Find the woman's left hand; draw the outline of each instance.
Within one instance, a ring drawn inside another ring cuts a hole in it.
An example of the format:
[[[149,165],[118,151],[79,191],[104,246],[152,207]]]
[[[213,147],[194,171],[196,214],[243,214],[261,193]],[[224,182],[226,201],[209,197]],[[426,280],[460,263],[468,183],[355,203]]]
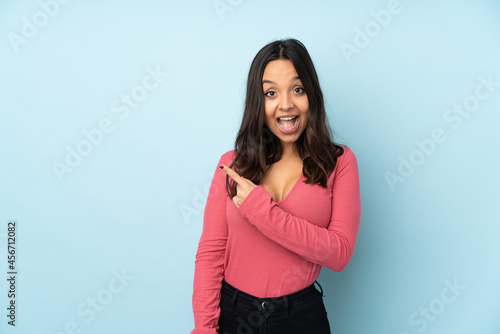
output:
[[[218,166],[230,177],[236,182],[236,195],[232,199],[238,209],[242,203],[251,191],[257,186],[251,181],[242,177],[233,170],[226,166],[222,164]]]

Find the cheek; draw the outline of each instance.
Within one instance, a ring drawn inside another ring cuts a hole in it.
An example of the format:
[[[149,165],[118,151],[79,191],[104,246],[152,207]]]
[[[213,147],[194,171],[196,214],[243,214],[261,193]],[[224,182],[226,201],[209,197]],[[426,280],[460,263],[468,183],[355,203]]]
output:
[[[309,109],[309,105],[308,100],[309,99],[305,98],[301,105],[301,106],[300,110],[306,114]]]
[[[300,113],[303,117],[307,117],[307,115],[309,112],[309,104],[305,103],[306,104],[301,104],[303,105],[298,106],[300,111]]]
[[[272,128],[274,126],[273,123],[273,119],[269,117],[266,116],[266,121],[265,119],[266,125],[269,127],[267,128]]]
[[[296,108],[299,110],[301,114],[307,113],[307,112],[309,108],[309,104],[307,96],[301,96],[294,101]]]
[[[265,115],[266,121],[267,122],[269,123],[273,121],[274,119],[274,109],[269,103],[265,103],[264,108]]]
[[[307,102],[302,105],[301,105],[299,109],[301,113],[301,117],[303,121],[303,126],[305,127],[307,123],[309,114],[309,104]]]

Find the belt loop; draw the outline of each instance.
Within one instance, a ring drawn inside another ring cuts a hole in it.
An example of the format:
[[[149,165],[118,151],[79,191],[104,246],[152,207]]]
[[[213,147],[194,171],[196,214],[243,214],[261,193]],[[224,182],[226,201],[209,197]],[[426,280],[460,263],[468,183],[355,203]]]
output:
[[[234,311],[235,307],[235,302],[238,294],[240,290],[236,289],[232,298],[231,302],[231,306],[230,310],[233,311]]]
[[[316,279],[314,283],[317,283],[321,291],[320,294],[321,292],[322,297],[324,297],[323,292],[323,290],[320,284],[319,285],[319,281],[318,283]]]
[[[288,318],[288,300],[287,296],[283,296],[284,308],[284,317],[285,319]]]

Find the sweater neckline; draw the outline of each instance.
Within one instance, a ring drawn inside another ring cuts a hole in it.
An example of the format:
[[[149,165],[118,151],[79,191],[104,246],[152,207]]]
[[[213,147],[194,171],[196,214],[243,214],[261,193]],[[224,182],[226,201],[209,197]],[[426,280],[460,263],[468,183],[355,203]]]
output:
[[[280,204],[281,204],[291,196],[291,195],[294,191],[296,187],[297,187],[299,183],[302,180],[303,174],[302,172],[299,177],[291,189],[286,196],[282,199],[279,201],[275,203]]]

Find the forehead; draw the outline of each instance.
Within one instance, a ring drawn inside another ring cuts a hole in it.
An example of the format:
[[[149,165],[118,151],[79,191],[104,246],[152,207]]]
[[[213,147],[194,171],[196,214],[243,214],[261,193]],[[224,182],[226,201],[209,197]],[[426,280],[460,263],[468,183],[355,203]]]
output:
[[[293,64],[290,60],[278,59],[280,60],[274,60],[269,62],[266,66],[263,75],[263,80],[269,79],[275,81],[280,79],[287,79],[298,76]]]

